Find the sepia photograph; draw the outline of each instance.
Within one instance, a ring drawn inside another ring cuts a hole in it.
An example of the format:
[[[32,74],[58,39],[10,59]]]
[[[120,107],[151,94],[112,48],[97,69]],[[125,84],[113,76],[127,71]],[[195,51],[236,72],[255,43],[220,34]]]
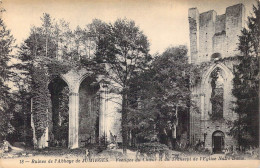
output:
[[[81,168],[102,167],[241,167],[257,168],[260,166],[259,147],[259,87],[260,72],[259,68],[260,58],[260,0],[254,0],[95,0],[0,0],[0,168],[19,167],[77,167]]]

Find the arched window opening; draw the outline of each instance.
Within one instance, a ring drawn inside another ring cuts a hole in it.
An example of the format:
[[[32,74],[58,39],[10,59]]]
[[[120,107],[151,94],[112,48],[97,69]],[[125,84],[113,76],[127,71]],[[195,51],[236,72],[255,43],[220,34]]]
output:
[[[60,77],[56,77],[50,82],[48,87],[51,95],[52,115],[52,124],[50,132],[50,146],[55,147],[67,147],[68,145],[68,140],[69,120],[69,88],[65,81],[63,81]]]
[[[223,78],[221,74],[221,69],[217,67],[211,74],[210,76],[211,82],[211,96],[210,100],[212,105],[212,108],[211,119],[216,120],[223,118],[223,112],[224,94],[224,82]]]

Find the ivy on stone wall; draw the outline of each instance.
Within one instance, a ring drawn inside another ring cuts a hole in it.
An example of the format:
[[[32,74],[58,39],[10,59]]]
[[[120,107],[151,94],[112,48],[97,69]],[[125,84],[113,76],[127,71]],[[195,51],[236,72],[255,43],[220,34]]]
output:
[[[223,86],[219,88],[219,86],[217,86],[217,81],[219,77],[219,74],[221,70],[220,68],[216,68],[215,71],[214,69],[210,75],[211,81],[211,87],[212,93],[211,91],[211,96],[210,100],[212,105],[212,113],[210,115],[211,119],[214,120],[218,120],[222,118],[223,118]]]
[[[39,139],[43,134],[45,130],[48,125],[48,121],[49,121],[48,115],[50,115],[48,109],[49,109],[49,105],[50,97],[47,82],[48,84],[48,77],[44,68],[40,67],[35,67],[33,72],[32,73],[32,111],[36,134],[37,139]]]
[[[57,77],[59,77],[63,74],[65,74],[72,69],[78,70],[84,67],[89,73],[89,74],[94,76],[99,73],[103,73],[104,67],[103,65],[97,66],[97,62],[93,61],[93,58],[81,55],[75,51],[69,51],[72,50],[76,50],[77,46],[73,48],[71,44],[67,44],[66,41],[60,41],[57,39],[59,35],[57,33],[55,34],[54,20],[48,14],[44,14],[42,20],[43,24],[39,27],[32,27],[29,37],[24,41],[20,47],[18,58],[20,62],[13,66],[20,72],[20,78],[19,85],[25,85],[26,90],[25,94],[29,94],[33,101],[32,106],[33,120],[36,130],[36,137],[39,139],[43,134],[48,125],[52,120],[52,109],[51,105],[50,92],[48,88],[48,84]],[[67,29],[63,31],[70,31],[67,26],[62,24],[58,25],[65,29]],[[68,34],[68,37],[63,36],[58,38],[71,38]],[[66,47],[60,48],[57,46],[62,46],[61,43]],[[80,55],[80,58],[76,57]]]
[[[203,74],[205,74],[210,67],[217,64],[223,64],[229,69],[232,71],[233,71],[233,65],[234,65],[238,64],[239,60],[238,56],[233,56],[235,57],[219,58],[212,61],[204,62],[203,62],[199,64],[194,64],[191,69],[191,73],[190,82],[192,86],[199,86],[197,85],[201,84]]]

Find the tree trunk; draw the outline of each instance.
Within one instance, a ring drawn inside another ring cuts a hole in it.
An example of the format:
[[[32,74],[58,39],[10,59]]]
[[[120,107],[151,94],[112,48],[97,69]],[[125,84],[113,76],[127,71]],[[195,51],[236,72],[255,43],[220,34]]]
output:
[[[33,104],[33,100],[31,97],[31,125],[33,133],[33,141],[34,149],[37,148],[37,143],[36,134],[34,122],[33,117],[33,109],[32,111]]]
[[[128,137],[127,129],[126,124],[127,126],[127,94],[125,93],[123,93],[122,98],[122,123],[121,121],[122,129],[122,139],[123,143],[122,141],[123,149],[123,154],[126,154],[127,152],[127,140],[128,142],[127,138],[128,140],[127,135]]]
[[[260,82],[258,78],[258,90],[259,88],[258,93],[258,102],[259,100],[258,105],[258,110],[260,114],[259,106],[260,102],[260,93],[259,95],[260,91]],[[259,61],[258,70],[259,72],[258,73],[260,74],[260,55],[259,57],[260,50],[260,46],[259,49],[258,47],[259,51],[257,55],[258,63]],[[258,146],[260,146],[260,140],[258,140],[259,142]],[[259,134],[257,135],[260,135],[260,128],[259,130]],[[260,155],[259,154],[258,159],[260,159]],[[259,118],[258,121],[259,123]]]

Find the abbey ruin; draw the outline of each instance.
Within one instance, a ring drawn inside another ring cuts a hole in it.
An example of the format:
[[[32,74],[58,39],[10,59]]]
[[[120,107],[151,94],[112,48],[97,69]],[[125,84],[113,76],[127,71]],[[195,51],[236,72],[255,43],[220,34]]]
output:
[[[191,86],[192,98],[199,110],[190,110],[188,137],[189,143],[194,145],[199,143],[203,143],[205,148],[212,152],[220,152],[227,148],[234,148],[236,144],[235,140],[228,134],[232,126],[232,122],[238,117],[232,110],[234,98],[231,93],[233,84],[232,83],[233,76],[232,67],[235,63],[231,61],[218,62],[217,60],[225,58],[229,58],[240,54],[237,47],[238,40],[241,30],[245,24],[245,8],[243,4],[238,4],[226,8],[225,14],[219,15],[213,10],[208,11],[200,14],[197,8],[190,8],[188,17],[190,34],[190,63],[197,65],[201,65],[207,63],[211,66],[201,73],[200,82]],[[58,101],[60,92],[66,87],[68,88],[69,109],[68,134],[67,146],[72,149],[82,147],[87,143],[94,143],[104,135],[110,141],[122,142],[121,127],[121,113],[117,113],[120,109],[117,103],[112,99],[116,96],[109,94],[105,84],[103,85],[99,78],[93,78],[85,69],[79,70],[71,70],[53,81],[49,83],[49,87],[51,94],[53,115],[60,115],[58,111],[59,105]],[[55,135],[50,135],[50,129],[61,124],[62,120],[52,124],[52,128],[48,128],[42,138],[40,147],[45,147],[49,146],[50,139]],[[120,98],[117,99],[120,103]]]
[[[237,115],[232,110],[234,98],[231,93],[232,89],[233,69],[234,62],[230,61],[227,61],[223,63],[217,62],[218,59],[232,57],[238,55],[239,53],[237,45],[239,36],[243,27],[245,26],[245,8],[243,4],[238,4],[226,8],[225,14],[219,15],[213,10],[208,11],[200,14],[197,8],[189,8],[190,50],[190,62],[196,65],[208,63],[211,65],[206,70],[202,72],[200,82],[193,86],[192,87],[192,99],[195,101],[198,108],[198,112],[192,111],[190,113],[190,131],[189,138],[190,142],[194,144],[199,142],[203,142],[206,148],[213,152],[220,152],[227,148],[234,148],[236,144],[235,140],[228,134],[232,125],[229,124],[236,119]],[[213,102],[213,98],[218,101]]]
[[[39,148],[51,146],[51,142],[58,139],[57,143],[64,141],[65,146],[72,149],[83,147],[87,144],[92,144],[97,142],[101,137],[106,136],[107,141],[112,141],[111,138],[117,139],[117,143],[121,141],[120,124],[120,114],[118,111],[119,106],[116,102],[117,98],[113,94],[109,93],[106,85],[99,81],[97,81],[102,79],[93,78],[89,72],[84,69],[77,71],[73,69],[49,82],[49,88],[51,96],[52,112],[52,124],[48,127],[38,143]],[[61,96],[60,95],[64,88],[67,88],[69,97],[68,112],[68,124],[66,127],[63,122],[64,118],[60,116],[60,109],[62,101],[60,100]],[[59,126],[64,128],[68,135],[60,135],[59,129],[57,129]]]

